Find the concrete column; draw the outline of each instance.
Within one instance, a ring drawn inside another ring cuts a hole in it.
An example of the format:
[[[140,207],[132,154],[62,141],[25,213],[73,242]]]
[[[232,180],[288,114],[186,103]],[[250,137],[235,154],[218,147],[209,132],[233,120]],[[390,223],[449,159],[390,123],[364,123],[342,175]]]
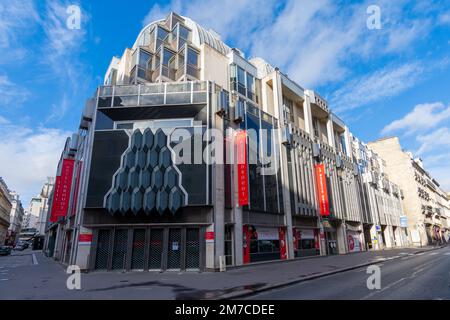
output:
[[[335,149],[336,149],[335,139],[334,138],[333,119],[333,115],[331,114],[328,115],[327,124],[327,132],[328,144]]]
[[[294,259],[295,255],[293,245],[292,209],[290,204],[289,179],[287,167],[286,165],[282,165],[281,169],[281,178],[283,196],[284,216],[284,224],[286,228],[286,235],[287,257],[289,259]],[[274,97],[275,115],[279,120],[280,125],[277,131],[278,137],[278,141],[282,142],[282,137],[281,130],[283,130],[284,119],[283,106],[282,83],[278,69],[274,75],[273,81]],[[280,142],[279,147],[281,162],[282,164],[287,164],[287,149]]]
[[[305,130],[310,136],[313,141],[314,139],[314,131],[312,119],[312,115],[310,101],[310,97],[305,92],[305,99],[303,103],[303,108],[305,123]]]
[[[351,139],[350,134],[349,128],[346,125],[345,128],[344,136],[345,142],[345,149],[346,154],[348,157],[352,157]]]
[[[347,250],[346,231],[345,222],[343,219],[342,222],[338,225],[337,230],[337,236],[338,250],[339,254],[344,254],[348,251]]]

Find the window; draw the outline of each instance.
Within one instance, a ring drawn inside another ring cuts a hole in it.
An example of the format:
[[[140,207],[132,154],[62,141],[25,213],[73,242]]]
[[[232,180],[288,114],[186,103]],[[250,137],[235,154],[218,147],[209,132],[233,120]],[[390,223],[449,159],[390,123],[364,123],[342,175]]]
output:
[[[133,129],[133,123],[117,123],[116,125],[116,129],[120,130],[127,129]]]
[[[238,92],[243,95],[246,96],[246,82],[245,77],[246,79],[246,74],[244,70],[242,68],[238,67],[237,68],[237,76],[238,88]]]
[[[139,53],[139,66],[143,68],[147,69],[149,65],[149,61],[151,61],[151,55],[147,52],[141,49]]]
[[[294,122],[293,107],[293,101],[285,97],[283,97],[283,105],[285,121],[286,123],[293,122]]]
[[[247,97],[252,100],[255,100],[255,82],[254,77],[247,73]]]
[[[187,63],[190,65],[197,67],[198,65],[198,53],[194,50],[192,48],[188,48]]]
[[[316,138],[319,138],[319,120],[317,118],[313,118],[313,124],[314,134]]]

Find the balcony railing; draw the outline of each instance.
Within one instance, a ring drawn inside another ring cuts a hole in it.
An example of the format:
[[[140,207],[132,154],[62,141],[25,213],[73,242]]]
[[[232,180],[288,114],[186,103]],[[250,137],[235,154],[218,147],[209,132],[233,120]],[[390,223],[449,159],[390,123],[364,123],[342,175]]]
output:
[[[202,104],[207,102],[207,94],[208,82],[203,81],[192,82],[170,83],[142,84],[138,85],[100,86],[98,92],[98,107],[103,108],[141,106],[164,105],[197,104]]]

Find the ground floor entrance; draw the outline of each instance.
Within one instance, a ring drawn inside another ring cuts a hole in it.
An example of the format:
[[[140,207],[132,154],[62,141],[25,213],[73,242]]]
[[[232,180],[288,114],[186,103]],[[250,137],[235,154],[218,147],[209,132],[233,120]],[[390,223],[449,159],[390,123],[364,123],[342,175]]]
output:
[[[118,227],[112,228],[100,228],[94,230],[94,242],[91,250],[93,258],[90,262],[90,269],[105,270],[138,270],[161,271],[192,271],[204,269],[204,241],[201,241],[203,232],[203,228],[194,226],[176,226],[172,227],[149,227],[145,228],[141,227],[125,228]]]

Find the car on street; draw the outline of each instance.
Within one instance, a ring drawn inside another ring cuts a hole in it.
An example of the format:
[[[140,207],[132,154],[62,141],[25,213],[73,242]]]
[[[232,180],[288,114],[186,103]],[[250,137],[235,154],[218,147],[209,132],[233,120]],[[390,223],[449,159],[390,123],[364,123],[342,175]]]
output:
[[[28,248],[29,246],[29,244],[25,242],[18,242],[14,248],[14,250],[18,251],[22,251]]]
[[[8,246],[0,246],[0,256],[6,256],[11,254],[12,248]]]

